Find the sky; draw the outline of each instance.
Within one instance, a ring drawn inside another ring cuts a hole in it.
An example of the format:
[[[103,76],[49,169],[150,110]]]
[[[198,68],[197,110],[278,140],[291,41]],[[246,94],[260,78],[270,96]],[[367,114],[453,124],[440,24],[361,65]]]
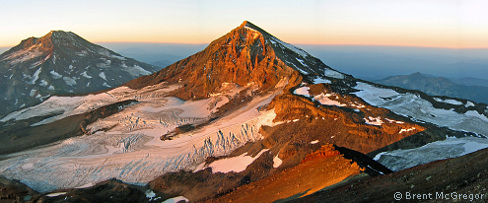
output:
[[[393,0],[308,0],[304,1],[288,0],[254,0],[238,1],[232,0],[180,1],[158,0],[120,0],[116,1],[106,0],[93,0],[77,1],[55,0],[32,1],[24,0],[0,0],[0,47],[16,45],[23,39],[33,36],[40,37],[52,30],[72,31],[92,42],[140,42],[163,43],[208,43],[225,34],[247,20],[266,30],[284,41],[295,44],[352,45],[372,45],[462,48],[488,48],[488,2],[483,0],[411,0],[407,1]]]

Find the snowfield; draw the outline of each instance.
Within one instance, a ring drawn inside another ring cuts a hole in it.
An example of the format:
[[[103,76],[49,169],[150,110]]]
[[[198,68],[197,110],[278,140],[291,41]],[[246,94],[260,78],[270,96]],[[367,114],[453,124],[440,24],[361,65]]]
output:
[[[261,156],[261,154],[268,151],[268,149],[264,149],[259,152],[255,157],[247,156],[247,152],[239,156],[225,159],[218,160],[211,163],[208,167],[212,168],[212,172],[215,173],[219,173],[217,172],[223,173],[234,172],[238,173],[243,171],[255,160]]]
[[[447,139],[440,141],[430,143],[418,148],[403,150],[398,150],[387,152],[378,153],[373,159],[394,171],[399,171],[405,169],[439,160],[459,157],[488,147],[488,139],[484,138],[468,137],[461,138],[449,137]]]
[[[399,93],[394,90],[376,87],[366,83],[358,82],[356,87],[353,88],[361,91],[353,93],[372,105],[388,109],[398,114],[404,115],[420,121],[429,122],[441,126],[448,127],[455,130],[471,132],[483,135],[488,137],[488,118],[484,115],[480,114],[475,111],[468,111],[463,114],[458,113],[453,110],[448,110],[436,108],[428,101],[423,99],[418,95],[407,93]],[[447,100],[443,100],[443,102],[447,102],[454,103],[454,101]]]
[[[267,111],[257,111],[258,108],[269,103],[273,97],[281,92],[281,87],[274,92],[264,96],[254,96],[254,99],[241,108],[202,127],[189,132],[176,135],[170,140],[161,141],[160,137],[179,126],[187,124],[198,124],[209,121],[210,115],[227,102],[241,89],[231,89],[208,99],[193,101],[185,101],[165,95],[178,86],[163,86],[148,87],[141,90],[134,90],[123,87],[99,94],[80,97],[54,97],[36,106],[12,113],[1,120],[20,120],[42,115],[58,114],[40,122],[39,125],[55,121],[70,115],[74,115],[109,104],[133,98],[139,102],[123,108],[120,112],[97,121],[86,127],[92,134],[72,138],[31,150],[0,156],[0,175],[19,180],[39,192],[47,192],[63,188],[85,187],[113,177],[132,184],[144,184],[165,173],[183,169],[194,170],[208,157],[224,156],[248,142],[256,141],[262,138],[258,131],[261,125],[273,125],[272,121],[276,115],[273,110]],[[210,166],[219,172],[220,166]],[[102,128],[111,129],[103,132]]]

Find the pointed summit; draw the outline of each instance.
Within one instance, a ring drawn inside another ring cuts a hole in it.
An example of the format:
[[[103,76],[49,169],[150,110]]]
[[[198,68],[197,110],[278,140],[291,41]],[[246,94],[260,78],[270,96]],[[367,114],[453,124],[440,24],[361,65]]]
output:
[[[319,60],[301,49],[282,41],[250,22],[244,21],[240,26],[232,30],[225,35],[213,41],[202,51],[167,67],[159,72],[149,76],[130,81],[126,85],[132,88],[142,88],[146,86],[160,83],[164,81],[171,83],[180,83],[185,84],[183,88],[176,91],[175,95],[183,99],[204,98],[217,91],[220,86],[224,83],[232,83],[242,86],[252,83],[257,85],[261,91],[272,88],[281,80],[289,77],[296,72],[309,80],[313,80],[323,76],[342,79],[347,76],[332,69],[324,64]]]

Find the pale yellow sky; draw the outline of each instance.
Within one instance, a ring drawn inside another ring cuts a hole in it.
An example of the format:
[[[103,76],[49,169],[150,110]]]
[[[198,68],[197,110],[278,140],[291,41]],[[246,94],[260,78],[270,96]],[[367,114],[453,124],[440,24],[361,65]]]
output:
[[[53,30],[73,31],[91,42],[153,42],[176,43],[208,43],[240,25],[242,21],[249,20],[284,41],[296,44],[337,44],[360,45],[389,45],[460,48],[488,48],[488,2],[479,0],[422,0],[402,1],[380,0],[361,1],[349,0],[317,0],[301,1],[283,0],[279,1],[251,0],[242,2],[218,0],[200,1],[157,1],[153,0],[133,1],[96,1],[92,0],[81,2],[55,0],[37,1],[20,0],[16,1],[0,0],[0,14],[2,18],[2,25],[0,29],[0,46],[14,46],[27,37],[34,36],[39,37]]]

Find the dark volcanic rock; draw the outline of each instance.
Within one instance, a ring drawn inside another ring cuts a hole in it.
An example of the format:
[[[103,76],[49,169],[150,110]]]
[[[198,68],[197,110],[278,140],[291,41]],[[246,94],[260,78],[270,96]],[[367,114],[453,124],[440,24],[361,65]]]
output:
[[[37,192],[31,189],[25,185],[15,180],[9,180],[2,176],[0,176],[0,202],[21,202],[31,200],[32,196],[37,195]]]
[[[127,184],[115,179],[110,180],[104,181],[99,183],[94,186],[86,188],[71,189],[56,191],[38,196],[34,197],[30,202],[112,202],[116,203],[121,202],[152,202],[162,198],[155,197],[151,198],[146,197],[146,193],[151,191],[146,190],[144,187]]]

